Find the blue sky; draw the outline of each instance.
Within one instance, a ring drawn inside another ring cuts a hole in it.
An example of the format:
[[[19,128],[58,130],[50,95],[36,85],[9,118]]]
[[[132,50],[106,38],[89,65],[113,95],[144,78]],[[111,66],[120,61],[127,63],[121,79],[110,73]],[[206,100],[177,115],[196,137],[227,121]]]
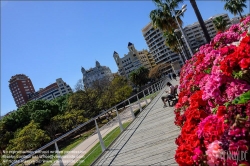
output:
[[[81,65],[86,69],[94,66],[97,59],[101,65],[110,67],[112,72],[117,72],[117,67],[113,58],[113,52],[116,51],[122,56],[128,52],[127,46],[128,42],[132,42],[138,50],[144,49],[148,48],[140,30],[150,22],[149,14],[151,10],[155,9],[154,3],[150,1],[52,1],[41,1],[37,2],[27,1],[1,1],[1,116],[17,108],[16,107],[8,86],[8,82],[11,77],[16,74],[26,74],[32,80],[35,90],[45,87],[54,82],[57,78],[61,78],[74,89],[76,82],[82,78]],[[228,13],[230,18],[234,17],[223,9],[224,2],[218,1],[198,1],[197,3],[204,20],[216,14]],[[187,6],[187,10],[183,19],[185,25],[191,24],[197,21],[197,19],[189,1],[184,1]],[[245,13],[249,13],[249,1],[245,10]]]

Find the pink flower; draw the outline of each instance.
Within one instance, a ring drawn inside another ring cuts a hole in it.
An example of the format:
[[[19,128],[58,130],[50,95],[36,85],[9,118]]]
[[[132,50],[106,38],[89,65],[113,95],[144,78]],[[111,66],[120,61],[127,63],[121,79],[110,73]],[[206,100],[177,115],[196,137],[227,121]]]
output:
[[[200,163],[203,159],[204,161],[205,156],[203,154],[202,150],[198,147],[196,148],[195,148],[194,152],[194,156],[192,156],[192,158],[197,165],[199,164],[199,161]]]
[[[208,142],[205,145],[209,144],[215,140],[215,139],[219,139],[221,135],[222,135],[224,131],[223,126],[223,120],[218,118],[216,115],[210,115],[201,121],[198,126],[197,134],[199,138],[203,138],[203,139]]]
[[[221,142],[217,140],[215,141],[210,144],[209,145],[206,152],[208,162],[206,163],[210,166],[213,166],[220,165],[222,156],[224,156],[224,152],[225,153],[221,148],[219,144],[221,143]]]
[[[250,85],[245,82],[246,81],[237,80],[232,78],[230,81],[231,82],[228,82],[226,86],[226,90],[225,93],[227,94],[227,98],[230,102],[231,101],[242,94],[243,93],[249,90],[250,90]]]

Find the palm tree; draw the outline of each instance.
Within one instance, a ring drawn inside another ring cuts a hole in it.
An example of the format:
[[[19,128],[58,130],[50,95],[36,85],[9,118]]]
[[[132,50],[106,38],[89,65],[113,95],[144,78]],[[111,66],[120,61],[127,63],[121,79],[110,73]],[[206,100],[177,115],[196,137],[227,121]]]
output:
[[[226,20],[224,20],[222,16],[218,16],[220,17],[216,17],[213,21],[213,22],[215,26],[218,31],[222,31],[222,32],[226,30],[227,24]]]
[[[170,32],[177,28],[178,28],[174,15],[172,15],[172,10],[174,10],[179,4],[183,2],[183,0],[165,0],[165,2],[163,2],[160,0],[153,0],[157,7],[157,9],[151,11],[150,14],[150,18],[154,27],[157,28],[158,28],[164,32],[166,31],[170,31]],[[177,19],[180,25],[184,24],[183,23],[179,16]],[[176,13],[180,11],[179,10],[175,10]]]
[[[136,85],[140,87],[145,84],[147,83],[148,79],[149,70],[146,68],[142,66],[142,67],[139,68],[130,73],[129,77],[131,82]]]
[[[242,19],[243,17],[241,13],[245,10],[242,9],[248,7],[245,5],[246,1],[247,0],[222,0],[226,2],[224,6],[224,9],[229,11],[231,13],[235,15],[239,14]]]
[[[181,42],[180,43],[181,38],[179,41],[178,37],[179,36],[175,34],[174,31],[170,32],[167,31],[165,32],[164,33],[165,38],[166,36],[165,41],[165,45],[169,47],[172,51],[177,53],[182,57],[180,58],[184,61],[182,62],[185,62],[184,58],[182,54],[181,45],[180,46]]]
[[[176,37],[174,33],[174,30],[179,28],[177,23],[176,22],[175,16],[172,11],[176,12],[174,13],[176,14],[180,12],[180,10],[175,10],[175,8],[177,8],[179,4],[183,2],[183,0],[165,0],[165,2],[163,2],[160,0],[153,0],[157,7],[157,9],[150,12],[150,16],[152,23],[155,28],[158,28],[164,32],[165,39],[165,43],[173,52],[177,52],[179,53],[180,51],[178,47],[178,42]],[[183,16],[183,12],[181,15],[177,17],[179,23],[181,27],[183,23],[180,17]]]
[[[190,2],[193,8],[197,18],[202,29],[207,42],[208,43],[210,43],[211,39],[208,32],[202,17],[199,10],[195,0],[190,0]]]

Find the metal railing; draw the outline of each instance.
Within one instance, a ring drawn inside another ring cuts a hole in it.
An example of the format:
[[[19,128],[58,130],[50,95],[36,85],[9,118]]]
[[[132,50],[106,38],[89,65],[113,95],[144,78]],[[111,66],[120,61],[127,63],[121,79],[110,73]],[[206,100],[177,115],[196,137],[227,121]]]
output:
[[[136,105],[140,105],[139,106],[140,111],[142,111],[142,107],[141,102],[142,101],[146,103],[147,106],[148,102],[146,96],[157,92],[164,88],[166,84],[168,78],[164,78],[159,81],[155,83],[147,88],[136,94],[121,102],[95,117],[84,123],[80,125],[68,132],[50,142],[36,150],[27,155],[20,159],[13,162],[10,166],[14,166],[18,164],[22,163],[29,159],[33,156],[40,153],[45,149],[49,147],[54,144],[56,150],[57,156],[60,166],[63,166],[63,163],[57,143],[59,141],[76,131],[80,129],[90,123],[94,121],[96,129],[96,132],[98,136],[99,142],[101,146],[102,151],[103,153],[106,149],[97,121],[98,118],[103,116],[109,112],[111,112],[115,110],[116,114],[116,118],[118,121],[120,129],[122,132],[124,130],[117,107],[123,104],[128,102],[128,107],[130,107],[130,112],[133,120],[135,119],[134,110],[133,112],[132,106]],[[133,103],[129,102],[132,98],[136,97],[137,101]],[[143,93],[143,100],[139,99],[139,94],[140,94]],[[152,101],[152,96],[150,100]]]

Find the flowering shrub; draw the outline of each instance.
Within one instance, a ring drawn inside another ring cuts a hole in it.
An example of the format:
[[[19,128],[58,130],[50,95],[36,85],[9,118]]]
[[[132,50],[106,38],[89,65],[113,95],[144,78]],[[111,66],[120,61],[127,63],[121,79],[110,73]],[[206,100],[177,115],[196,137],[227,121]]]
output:
[[[183,67],[180,74],[180,87],[179,100],[175,107],[175,124],[181,128],[181,133],[176,140],[177,148],[175,156],[176,161],[180,166],[206,165],[213,166],[217,165],[240,166],[246,166],[250,165],[250,98],[250,32],[247,31],[250,26],[250,17],[247,17],[238,24],[230,26],[229,31],[218,33],[210,43],[200,47],[199,51],[189,60],[186,63]]]

